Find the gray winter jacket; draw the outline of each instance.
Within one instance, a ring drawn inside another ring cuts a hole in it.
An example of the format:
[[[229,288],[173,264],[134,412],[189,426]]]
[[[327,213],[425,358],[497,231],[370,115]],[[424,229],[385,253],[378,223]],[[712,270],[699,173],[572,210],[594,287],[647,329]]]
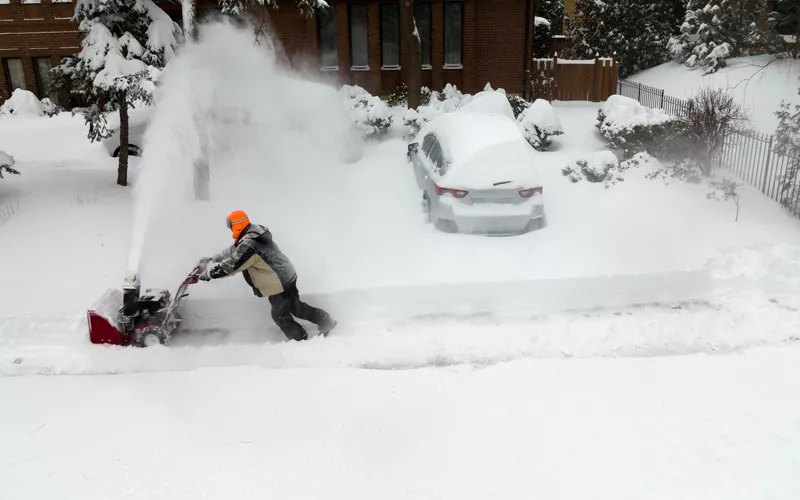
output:
[[[273,240],[270,231],[262,225],[251,224],[243,231],[234,245],[216,256],[211,260],[219,262],[209,270],[209,276],[213,279],[228,277],[242,272],[246,281],[253,289],[256,296],[263,297],[268,297],[281,293],[296,282],[296,272],[291,262],[281,251]]]

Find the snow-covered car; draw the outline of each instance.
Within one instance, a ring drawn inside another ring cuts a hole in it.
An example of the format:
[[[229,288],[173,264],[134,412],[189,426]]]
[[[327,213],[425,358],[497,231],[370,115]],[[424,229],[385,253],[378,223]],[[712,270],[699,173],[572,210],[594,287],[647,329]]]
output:
[[[519,234],[543,227],[545,217],[542,184],[533,159],[535,154],[525,139],[516,123],[504,115],[492,113],[445,113],[424,126],[408,149],[418,185],[423,191],[423,205],[427,220],[443,231],[503,235]]]
[[[131,156],[140,156],[143,148],[143,139],[151,112],[148,107],[143,109],[132,109],[129,113],[129,139],[128,154]],[[109,121],[107,126],[111,135],[107,138],[103,139],[101,143],[112,157],[118,157],[120,152],[119,125],[119,120],[117,113],[113,122]]]

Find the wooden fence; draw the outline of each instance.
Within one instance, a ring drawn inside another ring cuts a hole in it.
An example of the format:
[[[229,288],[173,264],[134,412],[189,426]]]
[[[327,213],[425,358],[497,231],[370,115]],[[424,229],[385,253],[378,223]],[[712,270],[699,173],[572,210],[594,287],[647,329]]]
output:
[[[552,58],[534,59],[531,80],[534,97],[541,97],[550,100],[572,101],[579,100],[597,102],[601,102],[617,92],[619,67],[615,57],[607,58],[598,57],[587,60],[572,60],[560,59],[556,56]]]

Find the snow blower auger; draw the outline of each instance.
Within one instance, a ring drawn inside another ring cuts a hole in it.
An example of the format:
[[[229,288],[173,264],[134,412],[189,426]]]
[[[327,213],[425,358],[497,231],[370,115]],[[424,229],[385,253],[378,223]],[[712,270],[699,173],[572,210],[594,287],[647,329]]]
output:
[[[198,264],[189,274],[180,285],[173,299],[169,291],[164,289],[146,289],[144,294],[140,294],[140,283],[137,275],[127,279],[122,290],[110,289],[100,298],[88,312],[88,320],[90,339],[93,344],[128,345],[146,347],[158,344],[167,345],[171,336],[181,324],[180,307],[184,298],[188,296],[188,286],[198,283],[199,275],[206,269]]]

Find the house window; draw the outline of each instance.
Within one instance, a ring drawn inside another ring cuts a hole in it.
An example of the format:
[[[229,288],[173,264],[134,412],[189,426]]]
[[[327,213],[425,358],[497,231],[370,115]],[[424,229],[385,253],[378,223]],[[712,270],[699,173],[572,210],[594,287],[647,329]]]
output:
[[[414,18],[420,37],[420,43],[421,63],[424,68],[431,68],[431,7],[429,3],[415,3],[414,8]]]
[[[324,70],[338,70],[338,43],[336,21],[334,6],[329,7],[320,9],[317,14],[319,47],[320,67]]]
[[[17,89],[26,89],[25,78],[21,59],[17,58],[5,59],[5,65],[6,73],[12,92]]]
[[[40,57],[38,58],[34,58],[34,66],[36,70],[36,74],[39,93],[40,98],[48,97],[55,103],[57,100],[52,84],[51,61],[49,57]]]
[[[447,2],[445,5],[444,33],[445,51],[445,68],[462,68],[462,57],[463,7],[461,2]]]
[[[367,5],[362,4],[358,5],[349,5],[349,12],[350,42],[351,62],[351,69],[369,69],[368,38],[368,30]]]
[[[391,69],[396,69],[400,67],[399,41],[399,13],[397,4],[380,4],[380,11],[381,45],[382,63],[382,68]]]

